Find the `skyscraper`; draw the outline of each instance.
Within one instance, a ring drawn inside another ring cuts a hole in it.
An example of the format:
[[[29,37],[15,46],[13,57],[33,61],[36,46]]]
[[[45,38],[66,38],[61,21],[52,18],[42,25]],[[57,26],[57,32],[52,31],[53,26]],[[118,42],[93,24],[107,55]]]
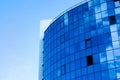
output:
[[[43,79],[46,80],[120,80],[120,0],[89,0],[82,2],[67,10],[61,15],[56,18],[49,26],[45,31],[44,34],[43,43],[44,41],[43,47],[44,45],[43,52]]]

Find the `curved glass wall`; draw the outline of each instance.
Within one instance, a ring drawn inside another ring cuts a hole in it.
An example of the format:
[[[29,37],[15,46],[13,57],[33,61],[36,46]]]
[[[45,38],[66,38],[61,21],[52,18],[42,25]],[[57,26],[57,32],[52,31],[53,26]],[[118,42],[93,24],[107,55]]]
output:
[[[68,11],[55,20],[46,30],[44,34],[44,63],[43,69],[45,71],[43,72],[44,80],[120,80],[120,0],[92,0],[88,2],[87,2],[76,7]]]

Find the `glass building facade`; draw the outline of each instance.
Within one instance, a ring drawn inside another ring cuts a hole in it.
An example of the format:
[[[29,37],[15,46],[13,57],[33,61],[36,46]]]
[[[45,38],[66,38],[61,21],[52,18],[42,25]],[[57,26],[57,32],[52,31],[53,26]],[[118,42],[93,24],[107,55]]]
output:
[[[43,62],[43,79],[46,80],[120,80],[120,0],[90,0],[73,8],[67,11],[51,23],[44,33],[44,48],[43,55],[44,53]]]

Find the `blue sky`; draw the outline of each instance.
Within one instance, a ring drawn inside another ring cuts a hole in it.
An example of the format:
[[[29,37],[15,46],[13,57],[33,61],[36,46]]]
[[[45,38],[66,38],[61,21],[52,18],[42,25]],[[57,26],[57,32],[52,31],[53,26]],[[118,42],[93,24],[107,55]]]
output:
[[[73,5],[81,1],[82,0],[0,0],[0,80],[38,80],[38,76],[39,50],[39,30],[40,20],[53,18],[58,15],[63,11]]]

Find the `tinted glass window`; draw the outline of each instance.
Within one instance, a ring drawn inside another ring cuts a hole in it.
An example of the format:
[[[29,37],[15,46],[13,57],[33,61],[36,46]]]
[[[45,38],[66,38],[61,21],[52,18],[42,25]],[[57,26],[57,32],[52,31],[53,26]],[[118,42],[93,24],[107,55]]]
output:
[[[116,24],[116,20],[114,15],[112,16],[110,16],[109,19],[111,25],[114,24]]]
[[[89,66],[93,64],[93,57],[94,56],[90,55],[88,56],[87,57],[87,66]]]

